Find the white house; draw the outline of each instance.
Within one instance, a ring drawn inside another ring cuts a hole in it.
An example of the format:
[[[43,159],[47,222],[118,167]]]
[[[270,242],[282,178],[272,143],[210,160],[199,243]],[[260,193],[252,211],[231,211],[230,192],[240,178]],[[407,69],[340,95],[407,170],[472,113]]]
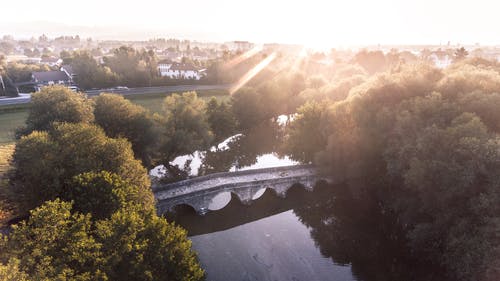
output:
[[[192,64],[186,63],[176,63],[168,61],[160,61],[158,64],[158,69],[160,76],[164,77],[168,77],[171,79],[188,79],[199,80],[205,76],[205,69],[200,69]]]

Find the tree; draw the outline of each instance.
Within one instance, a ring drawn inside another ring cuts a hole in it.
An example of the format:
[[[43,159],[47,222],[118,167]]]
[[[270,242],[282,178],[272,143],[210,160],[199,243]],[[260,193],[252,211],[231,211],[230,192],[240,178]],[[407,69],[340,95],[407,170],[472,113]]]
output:
[[[237,122],[230,107],[226,102],[218,102],[216,98],[212,97],[208,102],[206,106],[207,121],[210,125],[210,128],[214,135],[215,141],[220,141],[234,134],[237,126]]]
[[[162,143],[160,151],[163,163],[166,164],[175,157],[184,154],[190,154],[197,150],[203,149],[211,143],[213,136],[205,112],[205,104],[202,100],[198,98],[195,92],[186,92],[181,95],[175,94],[165,98],[163,107],[162,126]]]
[[[362,50],[355,55],[353,62],[354,62],[362,66],[365,70],[371,74],[385,70],[387,66],[386,59],[385,55],[380,51],[372,51]]]
[[[83,89],[100,88],[104,88],[112,86],[117,84],[118,76],[114,73],[113,73],[109,67],[99,65],[92,55],[86,51],[76,52],[72,54],[70,65],[72,66],[73,70],[76,74],[75,80],[79,87]]]
[[[105,61],[105,65],[118,75],[121,84],[133,86],[150,86],[152,79],[158,75],[157,64],[157,59],[153,51],[138,51],[131,47],[122,46],[114,50],[112,57],[106,57]]]
[[[489,66],[471,65],[460,63],[442,72],[424,65],[416,67],[403,66],[398,70],[378,76],[351,90],[349,99],[334,104],[329,110],[328,125],[323,128],[325,134],[329,135],[326,148],[321,154],[320,165],[329,167],[329,174],[338,179],[355,179],[356,183],[349,188],[358,197],[374,194],[372,203],[383,206],[383,213],[394,212],[406,238],[405,247],[411,248],[412,258],[442,269],[451,280],[494,280],[499,273],[500,250],[494,233],[499,226],[498,217],[500,199],[498,178],[500,142],[497,131],[498,115],[493,109],[498,100],[497,94],[500,90],[500,74]]]
[[[150,183],[146,170],[139,161],[135,159],[130,145],[125,139],[113,139],[106,136],[102,129],[94,125],[81,123],[75,124],[66,123],[55,125],[53,129],[48,132],[42,132],[36,131],[20,139],[17,144],[13,157],[14,172],[10,175],[11,191],[12,200],[19,203],[23,210],[28,210],[40,205],[45,201],[61,197],[68,193],[72,187],[71,180],[77,175],[88,172],[97,172],[103,170],[115,173],[129,183],[140,188],[144,198],[148,198],[146,204],[152,204],[153,200],[149,187]]]
[[[469,54],[467,50],[463,47],[456,49],[454,53],[454,57],[455,61],[459,61],[465,59],[468,55]]]
[[[90,214],[85,215],[72,212],[72,204],[58,200],[46,202],[46,203],[32,211],[29,219],[15,226],[9,236],[0,237],[0,275],[7,274],[13,278],[24,278],[31,280],[89,281],[94,280],[137,280],[141,281],[164,280],[194,281],[203,280],[204,274],[191,247],[191,242],[187,239],[186,230],[169,223],[163,218],[159,217],[151,210],[144,212],[130,205],[117,211],[108,219],[93,222]],[[12,279],[17,281],[23,279]]]
[[[12,258],[14,259],[9,259],[9,260],[4,266],[1,262],[0,265],[0,278],[1,280],[10,281],[29,281],[29,276],[24,272],[19,269],[19,261],[20,260]]]
[[[315,158],[315,154],[322,150],[326,145],[327,141],[327,137],[324,133],[323,125],[327,112],[327,104],[325,103],[308,102],[303,106],[299,108],[296,116],[288,128],[287,127],[288,135],[286,145],[286,149],[291,155],[293,159],[307,163],[312,162]]]
[[[71,214],[71,203],[56,200],[47,203],[31,212],[29,220],[13,227],[12,233],[7,237],[3,237],[3,241],[0,245],[2,259],[18,258],[20,270],[30,275],[30,279],[39,280],[106,280],[99,266],[103,262],[100,250],[101,245],[91,235],[91,224],[90,215]]]
[[[158,136],[157,127],[152,117],[143,107],[134,104],[120,95],[110,94],[101,94],[95,100],[95,107],[94,111],[95,121],[98,125],[102,127],[108,136],[115,138],[121,137],[125,138],[131,142],[133,151],[137,158],[141,159],[144,165],[149,166],[152,164],[152,155],[157,148],[157,142]]]
[[[47,65],[27,64],[17,63],[9,63],[6,67],[6,74],[11,78],[14,83],[25,82],[27,82],[31,80],[31,78],[32,72],[47,71],[51,70],[50,69]]]
[[[264,121],[266,118],[262,108],[263,102],[260,97],[259,93],[253,88],[248,87],[244,87],[236,92],[232,97],[231,101],[232,105],[233,112],[236,118],[241,129],[248,129],[257,125]]]
[[[195,254],[191,250],[191,241],[187,239],[186,231],[179,227],[169,223],[163,218],[151,212],[142,216],[132,210],[122,209],[114,214],[111,218],[97,223],[97,234],[99,242],[103,245],[102,249],[106,262],[105,270],[110,280],[136,280],[141,281],[164,280],[184,280],[188,281],[203,280],[204,272],[200,267]]]
[[[27,134],[36,130],[49,130],[54,122],[85,123],[91,123],[94,119],[92,102],[83,94],[76,93],[63,86],[52,86],[43,88],[41,92],[32,94],[32,102],[26,122],[26,127],[22,133]]]
[[[125,208],[130,205],[139,206],[145,210],[154,208],[150,192],[144,190],[135,185],[130,184],[116,174],[105,171],[91,172],[81,174],[76,176],[71,180],[68,192],[63,195],[63,199],[67,201],[74,201],[73,210],[85,214],[90,213],[93,219],[98,220],[108,218],[114,213],[120,209]]]

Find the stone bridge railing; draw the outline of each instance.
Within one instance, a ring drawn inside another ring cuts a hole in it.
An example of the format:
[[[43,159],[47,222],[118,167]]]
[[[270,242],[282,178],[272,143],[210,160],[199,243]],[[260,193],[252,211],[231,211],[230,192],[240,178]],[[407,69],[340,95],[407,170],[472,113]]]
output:
[[[248,203],[255,199],[256,194],[264,188],[269,188],[275,191],[278,196],[284,197],[288,189],[295,184],[303,184],[306,188],[311,189],[317,181],[327,179],[318,175],[314,166],[310,165],[296,165],[291,166],[240,171],[235,172],[219,173],[198,177],[169,184],[159,185],[153,186],[153,191],[157,200],[157,209],[160,214],[169,210],[178,205],[185,204],[190,206],[200,213],[206,212],[214,198],[219,194],[223,192],[229,192],[234,194],[244,203]]]

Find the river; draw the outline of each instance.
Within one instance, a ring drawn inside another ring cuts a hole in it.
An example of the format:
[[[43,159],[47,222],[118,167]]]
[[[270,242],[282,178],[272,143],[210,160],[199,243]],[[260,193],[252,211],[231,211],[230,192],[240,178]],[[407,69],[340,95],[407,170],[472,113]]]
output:
[[[173,221],[185,228],[202,265],[209,281],[228,280],[238,281],[255,280],[340,280],[376,281],[381,280],[414,280],[417,273],[406,259],[406,249],[401,246],[400,234],[392,217],[382,213],[377,205],[370,204],[371,200],[353,199],[346,184],[333,186],[325,183],[318,183],[312,191],[307,191],[302,185],[291,186],[285,198],[278,197],[272,189],[265,189],[248,205],[242,204],[236,196],[228,192],[219,194],[212,203],[211,211],[204,215],[200,215],[187,205],[178,206],[173,212],[165,214],[168,220]],[[239,135],[208,151],[181,157],[175,160],[180,167],[185,167],[190,176],[204,175],[209,173],[298,164],[282,153],[279,146],[281,142],[279,126],[268,126],[259,128],[244,135]]]

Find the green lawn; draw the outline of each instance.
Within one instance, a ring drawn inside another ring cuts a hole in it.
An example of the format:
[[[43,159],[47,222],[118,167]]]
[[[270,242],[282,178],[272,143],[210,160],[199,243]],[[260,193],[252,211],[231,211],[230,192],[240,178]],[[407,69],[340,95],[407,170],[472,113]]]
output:
[[[20,109],[14,111],[10,111],[0,112],[0,145],[3,144],[10,143],[14,142],[15,132],[16,128],[23,126],[26,119],[28,115],[28,108]]]
[[[170,93],[163,93],[159,94],[136,95],[126,96],[126,98],[135,103],[144,107],[154,113],[161,112],[164,98],[172,94]],[[211,97],[215,97],[219,100],[228,101],[230,98],[229,93],[225,90],[207,90],[203,91],[197,91],[198,96],[206,101],[208,101]]]
[[[15,142],[15,131],[18,127],[23,126],[28,114],[28,105],[20,105],[16,106],[4,106],[0,107],[0,145]],[[152,112],[161,112],[164,98],[171,93],[160,93],[158,94],[136,95],[126,96],[127,99],[146,108]],[[228,92],[224,90],[207,90],[203,91],[198,91],[198,96],[207,101],[213,96],[220,100],[226,101],[230,99]]]

